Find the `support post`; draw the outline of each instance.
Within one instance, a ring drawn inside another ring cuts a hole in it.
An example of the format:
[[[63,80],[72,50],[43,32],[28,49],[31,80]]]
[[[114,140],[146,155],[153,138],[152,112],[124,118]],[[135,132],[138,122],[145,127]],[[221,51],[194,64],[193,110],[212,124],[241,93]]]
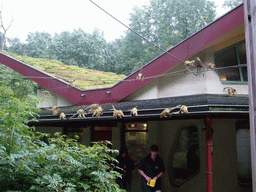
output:
[[[256,4],[255,0],[243,0],[244,4],[244,15],[246,46],[247,63],[248,77],[249,98],[250,120],[250,132],[251,152],[252,174],[252,182],[253,192],[256,192],[256,127],[255,129],[256,123],[256,116],[255,118],[256,112],[256,69],[255,65],[256,61],[256,54],[255,56],[256,50]]]
[[[212,180],[213,176],[212,167],[212,133],[211,122],[211,118],[212,117],[208,116],[206,118],[206,165],[207,183],[207,192],[212,192],[213,190],[213,184]]]

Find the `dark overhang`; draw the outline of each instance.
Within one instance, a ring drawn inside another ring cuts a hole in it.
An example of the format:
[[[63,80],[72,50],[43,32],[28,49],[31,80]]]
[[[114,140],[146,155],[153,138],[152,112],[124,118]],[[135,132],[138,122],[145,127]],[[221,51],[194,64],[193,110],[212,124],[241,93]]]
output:
[[[187,105],[189,113],[185,114],[181,114],[177,113],[172,115],[171,119],[186,119],[201,118],[207,115],[223,117],[248,116],[249,112],[249,100],[248,96],[235,96],[231,97],[227,95],[219,95],[205,94],[203,95],[198,95],[178,97],[162,98],[158,99],[140,100],[122,102],[114,103],[110,103],[101,105],[104,110],[100,118],[94,117],[90,114],[85,117],[87,118],[79,118],[75,117],[71,118],[70,117],[75,114],[78,109],[85,109],[89,105],[79,106],[65,107],[61,107],[59,112],[63,112],[66,114],[67,120],[60,120],[58,115],[52,115],[52,112],[46,109],[42,109],[40,116],[36,121],[30,121],[28,125],[43,126],[80,126],[104,124],[115,124],[120,121],[125,122],[147,121],[156,120],[167,120],[171,118],[161,118],[160,115],[162,111],[166,108],[170,108],[174,107],[178,105]],[[117,109],[123,110],[124,116],[122,119],[114,119],[113,114],[112,105]],[[137,105],[138,112],[138,116],[133,118],[130,114],[130,110]]]

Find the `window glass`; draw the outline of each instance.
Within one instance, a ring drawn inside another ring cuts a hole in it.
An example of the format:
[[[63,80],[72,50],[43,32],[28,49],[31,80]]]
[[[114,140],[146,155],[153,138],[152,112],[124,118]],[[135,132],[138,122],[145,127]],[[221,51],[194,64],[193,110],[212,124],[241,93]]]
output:
[[[126,131],[147,131],[147,124],[143,123],[139,124],[127,124],[125,127]]]
[[[247,71],[247,67],[242,67],[241,70],[242,68],[242,73],[243,79],[244,81],[248,81]]]
[[[229,47],[217,52],[214,55],[215,63],[216,67],[221,69],[217,70],[220,77],[221,81],[226,82],[224,81],[235,82],[246,82],[248,81],[247,72],[247,68],[246,66],[242,66],[243,64],[247,64],[246,55],[246,49],[245,42],[242,42]]]
[[[237,164],[238,174],[238,179],[239,183],[244,184],[251,184],[252,182],[251,160],[250,140],[250,135],[249,122],[245,120],[243,121],[238,121],[236,125],[236,130],[237,130],[236,134],[237,148],[237,160],[238,166]]]
[[[238,64],[237,62],[235,48],[233,47],[231,48],[230,48],[215,54],[215,63],[217,67],[224,67],[235,66]],[[240,81],[239,69],[237,68],[229,68],[225,69],[217,70],[221,78],[221,80],[226,81]]]
[[[198,129],[194,126],[190,126],[190,127],[183,128],[181,131],[176,145],[174,154],[172,160],[172,166],[173,182],[178,185],[183,183],[192,176],[199,171],[200,166],[199,151],[199,150]]]
[[[237,49],[239,56],[240,64],[247,64],[246,53],[246,48],[245,43],[240,43],[242,44],[237,45]]]
[[[139,124],[126,124],[125,127],[126,132],[125,133],[125,144],[128,151],[128,153],[130,156],[134,161],[135,165],[137,165],[140,161],[141,159],[149,153],[148,135],[147,128],[147,124],[143,123]]]
[[[237,50],[239,55],[239,61],[241,65],[246,64],[247,64],[246,52],[246,48],[245,43],[242,43],[237,46]],[[243,67],[241,68],[242,74],[242,76],[244,81],[248,81],[247,72],[247,67]]]

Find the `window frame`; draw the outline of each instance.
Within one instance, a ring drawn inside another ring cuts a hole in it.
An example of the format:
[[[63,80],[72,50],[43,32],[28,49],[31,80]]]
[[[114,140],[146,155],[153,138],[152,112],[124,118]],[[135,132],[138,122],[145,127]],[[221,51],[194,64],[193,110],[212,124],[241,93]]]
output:
[[[238,183],[241,185],[249,186],[252,185],[252,174],[250,178],[251,180],[248,182],[244,182],[245,179],[240,177],[241,176],[239,170],[238,165],[239,161],[238,158],[239,156],[238,151],[238,147],[241,147],[239,146],[238,146],[237,135],[239,128],[240,130],[245,129],[249,131],[250,131],[250,123],[248,119],[239,119],[241,120],[237,120],[235,127],[236,125],[236,151],[237,155],[236,153],[237,158],[236,156],[237,164],[237,175]],[[249,165],[251,166],[250,169],[250,171],[252,167],[251,154],[249,153],[250,158],[249,156],[248,160],[251,164]],[[250,137],[250,132],[249,135]],[[250,140],[249,143],[250,145]]]
[[[199,130],[197,126],[195,125],[189,125],[187,126],[182,126],[179,130],[176,137],[176,141],[174,143],[174,148],[172,152],[172,157],[171,155],[170,162],[171,172],[169,172],[170,176],[171,184],[175,186],[179,186],[183,185],[192,178],[196,175],[200,173],[201,168],[200,153],[200,145]],[[173,163],[175,152],[176,154],[178,144],[181,137],[182,130],[187,129],[191,128],[189,127],[195,127],[197,129],[198,137],[198,141],[199,159],[199,169],[188,177],[181,182],[179,183],[175,181],[175,179]]]
[[[134,161],[135,165],[136,165],[140,162],[141,158],[148,154],[149,152],[149,145],[148,141],[149,143],[148,136],[148,122],[142,121],[143,122],[137,121],[139,122],[133,122],[125,123],[124,126],[123,134],[124,140],[124,146],[127,147],[128,151],[128,152],[130,156]],[[133,152],[132,154],[130,151],[131,150],[127,144],[128,144],[127,141],[126,134],[135,134],[138,133],[146,133],[146,137],[145,150],[145,154],[144,154],[139,158],[134,158]],[[133,125],[133,124],[135,125],[137,124],[141,124],[139,125],[143,124],[145,125],[146,123],[146,129],[143,130],[139,129],[136,130],[135,126],[134,129],[126,129],[126,126]]]
[[[245,43],[245,40],[239,42],[229,46],[225,48],[218,51],[214,52],[214,61],[216,64],[215,59],[215,55],[218,53],[220,53],[234,47],[235,49],[236,58],[239,72],[240,81],[223,80],[222,81],[218,72],[218,75],[220,79],[221,83],[226,84],[248,84],[248,81],[245,81],[243,76],[242,69],[245,66],[240,66],[244,64],[243,62],[241,65],[239,55],[237,47],[242,44]],[[247,66],[246,67],[247,69]]]

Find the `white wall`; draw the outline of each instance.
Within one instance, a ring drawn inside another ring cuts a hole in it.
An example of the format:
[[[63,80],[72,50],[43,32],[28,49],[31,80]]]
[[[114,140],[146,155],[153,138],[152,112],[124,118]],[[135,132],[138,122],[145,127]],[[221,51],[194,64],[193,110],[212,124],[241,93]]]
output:
[[[161,98],[167,97],[184,96],[190,95],[209,94],[221,94],[228,95],[227,90],[223,90],[223,88],[228,87],[234,87],[237,91],[237,95],[248,95],[248,84],[230,84],[222,83],[218,75],[217,70],[207,69],[206,67],[197,69],[192,67],[189,68],[194,74],[188,71],[185,73],[181,71],[185,69],[183,62],[179,64],[179,65],[167,72],[168,76],[159,78],[148,84],[125,99],[126,100],[141,100]],[[200,57],[205,67],[209,63],[214,63],[213,46],[199,53],[191,58],[186,58],[189,60],[193,60],[196,56]],[[174,72],[182,72],[175,76]]]
[[[40,87],[41,88],[37,89],[37,97],[42,99],[44,100],[37,105],[38,108],[42,108],[56,106],[60,107],[63,106],[73,106],[74,104],[67,100],[50,91],[45,89],[46,88]]]
[[[158,80],[153,80],[152,82],[141,88],[132,94],[125,98],[125,100],[129,101],[132,100],[145,100],[154,98],[158,98],[159,96],[158,84]]]

